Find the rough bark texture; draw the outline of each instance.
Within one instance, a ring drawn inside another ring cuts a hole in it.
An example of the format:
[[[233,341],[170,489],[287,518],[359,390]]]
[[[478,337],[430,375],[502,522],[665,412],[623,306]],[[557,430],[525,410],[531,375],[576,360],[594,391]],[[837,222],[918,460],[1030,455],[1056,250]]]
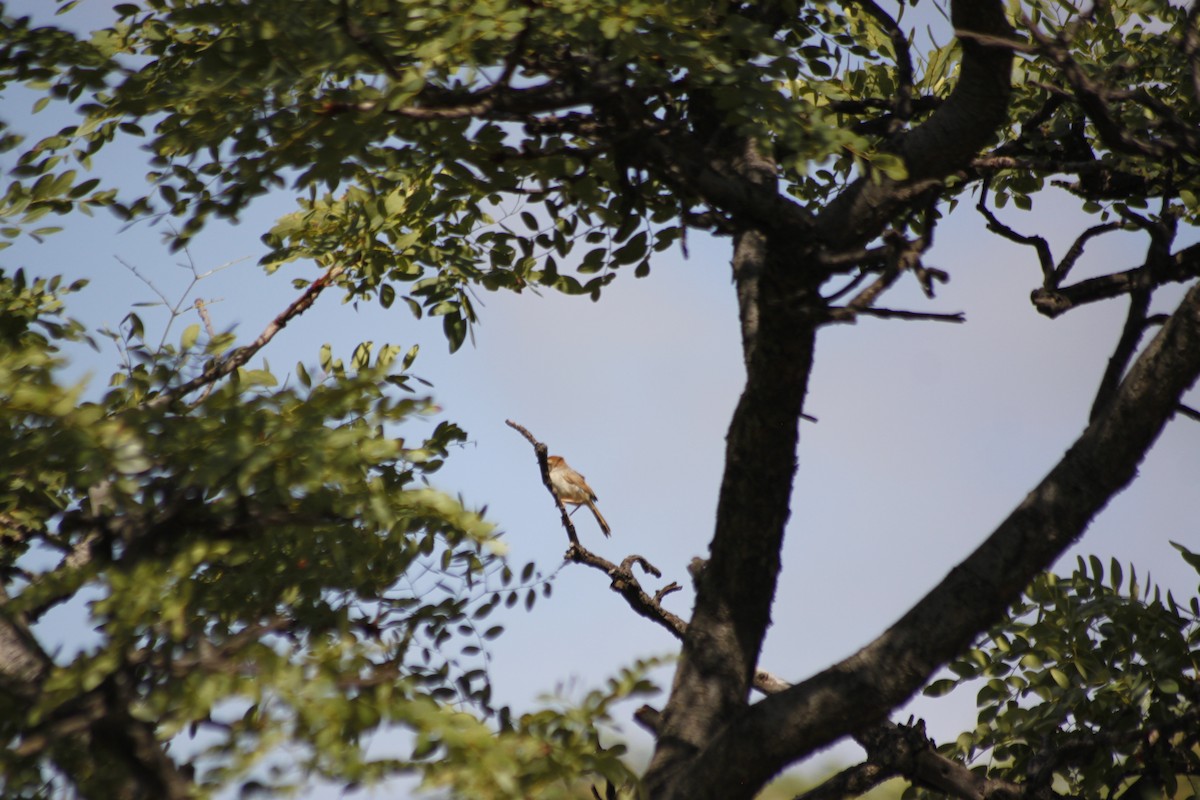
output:
[[[820,296],[796,266],[794,252],[772,250],[770,238],[760,230],[748,230],[736,236],[733,269],[740,307],[747,380],[727,437],[726,469],[719,496],[717,530],[731,534],[714,538],[710,562],[702,575],[695,609],[651,771],[651,785],[701,749],[714,725],[745,704],[769,618],[794,472],[799,419],[810,373],[816,328],[821,316]],[[752,175],[764,167],[761,158],[743,160],[742,168]],[[753,143],[742,142],[745,152],[754,152]]]
[[[652,797],[752,797],[771,774],[812,747],[805,739],[755,728],[751,738],[731,737],[723,731],[763,712],[745,710],[774,595],[784,530],[789,514],[800,416],[810,374],[816,331],[825,320],[824,303],[816,289],[826,277],[814,265],[816,252],[864,246],[877,236],[898,208],[935,181],[966,166],[1006,117],[1012,56],[1006,49],[966,42],[961,79],[947,102],[925,123],[898,143],[910,174],[904,182],[859,180],[826,208],[811,229],[797,230],[762,220],[736,233],[733,266],[742,326],[747,379],[727,436],[726,459],[710,559],[697,588],[696,604],[646,780]],[[998,37],[1010,33],[1000,2],[959,0],[952,7],[956,28]],[[713,167],[717,173],[728,163],[743,180],[762,187],[773,181],[773,165],[747,141],[735,141]],[[771,758],[746,752],[764,747],[764,735],[778,748]],[[761,204],[752,209],[729,209],[741,219],[753,219]],[[848,702],[857,699],[852,692],[841,696]],[[826,731],[834,718],[823,717]]]
[[[962,34],[968,32],[999,38],[1011,36],[1012,30],[1004,16],[1003,4],[988,0],[958,0],[952,4],[952,20],[963,47],[963,60],[960,76],[951,94],[932,116],[901,140],[897,152],[904,160],[908,175],[905,181],[861,179],[849,187],[825,208],[816,221],[817,235],[821,243],[832,250],[863,245],[876,236],[898,206],[911,200],[926,182],[936,182],[965,167],[996,132],[1005,119],[1010,94],[1011,50],[993,45],[985,46]]]
[[[1179,398],[1200,377],[1200,288],[1192,288],[1174,316],[1134,364],[1110,406],[1083,433],[1060,461],[987,540],[884,634],[855,655],[804,682],[754,704],[711,738],[686,774],[672,788],[677,797],[735,797],[737,786],[758,786],[793,760],[877,721],[919,689],[935,670],[968,645],[973,637],[998,620],[1034,576],[1045,569],[1081,535],[1095,515],[1135,477],[1138,465],[1176,409]]]

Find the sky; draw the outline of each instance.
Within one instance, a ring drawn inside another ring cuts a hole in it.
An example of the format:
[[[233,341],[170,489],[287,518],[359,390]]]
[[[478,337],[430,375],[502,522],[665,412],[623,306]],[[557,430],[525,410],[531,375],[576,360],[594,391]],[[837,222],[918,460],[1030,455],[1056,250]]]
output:
[[[1037,314],[1027,298],[1041,280],[1034,252],[991,235],[966,201],[942,223],[926,263],[952,275],[932,302],[906,283],[884,301],[888,307],[966,313],[967,324],[868,320],[821,331],[806,410],[820,421],[802,425],[795,490],[773,620],[759,665],[788,680],[798,681],[856,651],[884,630],[984,539],[1056,462],[1085,425],[1092,398],[1124,317],[1124,300],[1085,307],[1052,322]],[[587,477],[614,532],[606,541],[585,511],[574,518],[583,543],[614,562],[638,553],[686,587],[689,559],[707,555],[722,467],[725,433],[744,378],[727,241],[691,235],[688,259],[676,249],[657,257],[647,278],[620,273],[600,301],[555,295],[479,293],[481,323],[460,353],[448,354],[438,320],[415,320],[404,307],[346,306],[329,293],[273,341],[265,353],[277,372],[298,360],[312,366],[324,341],[344,357],[362,340],[422,346],[413,371],[431,382],[437,402],[470,436],[435,477],[436,486],[482,507],[503,531],[515,565],[534,560],[545,575],[559,570],[567,541],[528,444],[504,420],[522,424]],[[556,574],[553,599],[502,617],[508,631],[493,643],[491,669],[496,700],[523,711],[558,684],[580,694],[637,658],[674,653],[677,645],[664,631],[630,612],[599,572],[569,564]],[[1171,539],[1200,550],[1200,424],[1177,418],[1147,458],[1134,485],[1114,500],[1057,567],[1069,573],[1078,553],[1116,559],[1184,598],[1197,592],[1196,577],[1168,543]],[[103,212],[93,218],[70,217],[62,234],[0,251],[0,265],[42,275],[88,276],[93,284],[69,303],[71,313],[94,326],[118,326],[132,302],[158,299],[130,265],[170,299],[182,297],[193,277],[181,254],[168,254],[158,230],[141,223],[127,229]],[[258,238],[276,217],[294,210],[293,198],[283,191],[264,198],[235,225],[210,226],[186,253],[199,273],[225,266],[197,284],[188,299],[205,298],[216,327],[234,326],[242,341],[252,339],[295,294],[288,278],[315,273],[295,265],[267,277],[255,264],[264,249]],[[1087,223],[1074,199],[1049,192],[1027,213],[1005,208],[1001,218],[1022,232],[1046,235],[1058,257]],[[919,699],[894,719],[923,715],[935,740],[947,740],[975,724],[973,695],[959,692],[937,700]],[[1121,235],[1094,243],[1076,277],[1129,268],[1142,262],[1144,240]],[[18,127],[54,124],[27,117],[33,96],[11,91],[0,100],[0,115]],[[101,385],[117,361],[111,344],[98,354],[82,350],[71,369],[91,372]],[[97,27],[107,4],[86,1],[69,20],[81,28]],[[136,187],[145,155],[126,147],[116,167]],[[692,597],[686,588],[665,601],[670,610],[689,617]],[[10,13],[47,13],[43,0],[10,2]],[[166,315],[159,309],[139,309],[149,330],[161,331]],[[849,763],[859,751],[847,744],[822,758]],[[620,725],[642,747],[648,741],[628,717]],[[172,339],[197,318],[185,315],[174,323]],[[1163,310],[1180,292],[1163,292]]]

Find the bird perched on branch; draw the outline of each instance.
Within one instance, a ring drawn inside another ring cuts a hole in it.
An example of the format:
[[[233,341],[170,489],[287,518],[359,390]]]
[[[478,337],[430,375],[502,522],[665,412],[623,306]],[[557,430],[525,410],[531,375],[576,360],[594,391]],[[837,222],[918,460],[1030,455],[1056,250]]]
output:
[[[594,515],[605,537],[611,536],[611,529],[595,504],[597,497],[582,475],[573,469],[560,456],[552,455],[547,458],[551,483],[556,494],[563,503],[575,505],[586,505]]]

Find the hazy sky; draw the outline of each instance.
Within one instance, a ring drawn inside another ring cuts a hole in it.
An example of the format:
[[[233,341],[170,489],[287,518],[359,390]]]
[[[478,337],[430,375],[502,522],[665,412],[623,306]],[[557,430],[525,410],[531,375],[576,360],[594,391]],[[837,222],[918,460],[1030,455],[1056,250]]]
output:
[[[987,536],[1057,460],[1084,426],[1092,396],[1125,314],[1124,300],[1082,309],[1052,322],[1036,314],[1027,297],[1041,278],[1033,253],[989,234],[966,202],[942,224],[927,263],[951,272],[952,280],[929,302],[911,284],[895,289],[884,306],[967,313],[967,325],[874,320],[822,331],[807,409],[819,422],[802,426],[797,480],[778,596],[761,666],[797,681],[853,652],[887,627]],[[311,366],[323,341],[346,358],[359,340],[423,345],[413,371],[433,382],[436,400],[471,436],[436,477],[438,487],[483,506],[504,531],[516,565],[534,559],[545,574],[558,569],[567,542],[526,440],[503,424],[507,417],[520,422],[588,477],[614,533],[605,541],[586,512],[574,517],[583,543],[613,561],[638,552],[686,587],[688,560],[708,553],[728,421],[743,381],[728,242],[691,235],[689,261],[677,249],[658,257],[645,280],[621,273],[598,304],[586,298],[482,293],[475,343],[450,357],[436,320],[416,321],[399,302],[391,309],[345,306],[331,293],[277,337],[264,354],[278,373],[300,359]],[[504,617],[507,633],[494,643],[492,672],[497,700],[523,709],[558,682],[588,689],[636,658],[675,652],[673,639],[629,610],[600,573],[570,565],[558,573],[553,599]],[[1184,597],[1196,592],[1196,578],[1167,543],[1173,539],[1200,550],[1200,423],[1174,421],[1141,469],[1138,483],[1114,501],[1060,566],[1069,572],[1077,552],[1115,557]],[[103,213],[92,219],[71,218],[62,234],[0,252],[0,264],[42,275],[91,276],[93,283],[69,308],[88,323],[116,326],[134,301],[157,299],[118,259],[134,266],[170,298],[180,297],[191,275],[144,222],[122,232],[116,219]],[[311,266],[291,265],[268,278],[254,265],[264,249],[258,238],[275,217],[295,208],[286,191],[265,198],[235,226],[211,226],[189,251],[199,271],[245,259],[201,282],[192,296],[207,299],[217,328],[235,324],[242,342],[253,337],[295,295],[289,277],[316,275]],[[1046,235],[1059,256],[1085,223],[1076,201],[1061,195],[1039,198],[1032,214],[1006,209],[1002,217],[1023,232]],[[916,703],[936,739],[945,740],[974,725],[973,696]],[[1095,242],[1078,275],[1130,268],[1141,262],[1144,241],[1128,236]],[[10,91],[0,115],[20,129],[31,105],[30,96]],[[103,383],[116,361],[110,345],[78,362]],[[110,169],[136,188],[146,166],[128,149],[123,163]],[[84,2],[76,24],[87,28],[107,4]],[[11,3],[10,13],[46,13],[44,0]],[[690,615],[689,589],[666,601],[673,612]],[[161,330],[162,313],[146,309],[147,330]],[[178,320],[172,338],[197,319]]]

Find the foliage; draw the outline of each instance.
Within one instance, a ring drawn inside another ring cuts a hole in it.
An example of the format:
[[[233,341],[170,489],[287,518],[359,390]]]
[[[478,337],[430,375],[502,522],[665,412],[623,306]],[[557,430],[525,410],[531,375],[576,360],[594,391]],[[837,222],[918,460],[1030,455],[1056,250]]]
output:
[[[205,359],[221,359],[233,337],[184,331],[181,343],[153,350],[142,341],[140,323],[131,316],[127,368],[98,401],[84,400],[84,387],[59,385],[57,347],[82,336],[80,325],[63,316],[59,281],[29,281],[20,273],[0,278],[5,323],[0,348],[0,444],[9,458],[0,492],[7,621],[35,620],[63,601],[85,610],[96,636],[36,669],[36,695],[3,694],[4,796],[40,796],[58,782],[45,771],[47,756],[65,772],[76,759],[96,759],[109,742],[73,742],[67,731],[88,721],[93,704],[113,704],[189,751],[197,789],[206,793],[234,783],[279,788],[313,773],[358,783],[406,769],[444,783],[448,764],[484,750],[493,729],[454,705],[467,701],[486,712],[490,693],[480,647],[501,630],[485,623],[490,611],[536,581],[531,564],[519,578],[497,557],[504,550],[482,517],[421,484],[464,433],[442,421],[415,446],[386,432],[431,412],[430,402],[407,393],[413,351],[401,361],[394,347],[358,353],[349,368],[327,354],[319,379],[297,364],[294,385],[281,387],[269,369],[243,370],[196,401],[158,403]],[[581,761],[618,780],[621,768],[587,732],[612,699],[645,689],[632,673],[605,694],[590,695],[583,711],[544,712],[508,723],[484,772],[497,792],[576,779]],[[418,731],[416,759],[368,760],[361,747],[374,730],[397,725]],[[111,776],[99,762],[70,776],[84,795],[119,796],[119,769]],[[297,761],[287,770],[274,761],[283,743]],[[543,759],[547,736],[563,749],[554,762]],[[517,770],[531,758],[542,767],[541,775]],[[581,743],[572,751],[561,737],[568,731]],[[436,745],[446,757],[427,759]],[[488,796],[479,782],[471,794]]]
[[[206,794],[231,784],[262,791],[317,775],[365,783],[399,772],[421,772],[430,786],[450,785],[473,797],[571,794],[580,775],[594,772],[618,784],[631,780],[615,749],[601,747],[595,727],[616,700],[650,691],[642,664],[581,701],[514,718],[502,708],[500,730],[456,706],[466,700],[488,712],[490,687],[478,662],[482,644],[501,632],[484,624],[491,610],[524,594],[530,606],[537,585],[532,563],[518,577],[496,557],[504,548],[481,517],[416,481],[435,470],[463,432],[443,421],[416,448],[383,432],[432,411],[429,401],[408,395],[413,350],[395,371],[396,347],[383,347],[372,362],[368,348],[357,352],[350,370],[324,350],[319,381],[298,363],[296,387],[279,386],[270,370],[244,370],[194,404],[157,404],[204,359],[221,358],[233,339],[185,330],[180,346],[146,347],[138,318],[126,317],[127,366],[98,403],[80,400],[85,387],[57,384],[58,344],[83,337],[81,325],[63,316],[59,294],[79,287],[0,274],[5,329],[0,355],[2,446],[11,457],[0,496],[7,618],[35,620],[56,604],[85,596],[98,639],[39,674],[36,703],[23,696],[4,696],[4,796],[39,797],[55,784],[43,761],[93,757],[64,753],[65,728],[99,698],[115,693],[136,720],[152,720],[158,738],[190,740],[198,790]],[[374,731],[390,724],[416,731],[412,758],[367,760],[362,746]],[[119,779],[95,769],[70,776],[85,795],[119,790]],[[285,769],[273,760],[283,743],[304,758]],[[452,656],[451,638],[467,640]]]
[[[400,295],[414,313],[441,316],[451,347],[460,346],[476,316],[467,286],[492,289],[542,286],[595,297],[623,265],[647,275],[651,257],[682,236],[680,221],[701,201],[673,178],[649,174],[636,156],[656,131],[629,126],[626,116],[658,120],[659,136],[676,127],[730,125],[777,141],[790,191],[812,209],[858,171],[876,168],[901,177],[904,164],[880,149],[880,136],[861,133],[837,100],[889,94],[895,83],[882,59],[890,43],[862,11],[818,4],[797,12],[783,42],[762,22],[716,14],[708,2],[560,3],[461,2],[430,4],[280,2],[123,5],[114,28],[43,55],[62,35],[17,21],[8,30],[7,75],[71,100],[92,89],[83,120],[22,153],[5,214],[27,223],[46,213],[108,204],[124,216],[164,213],[181,218],[177,247],[196,234],[211,216],[234,217],[259,194],[286,185],[306,198],[264,238],[273,251],[262,259],[272,269],[298,259],[345,266],[344,289],[390,306]],[[155,156],[152,195],[121,199],[76,174],[118,135],[140,138]],[[599,101],[595,118],[549,113],[576,103],[558,84],[569,67],[572,81],[593,84],[588,100],[609,84],[621,87],[623,105]],[[940,50],[919,86],[944,93],[950,61]],[[839,71],[839,49],[847,46],[856,68]],[[687,102],[698,93],[706,98],[705,120]],[[568,258],[580,277],[559,269]],[[763,53],[763,59],[746,61],[744,52]]]
[[[1048,573],[1035,581],[1007,618],[977,646],[949,665],[957,678],[938,680],[925,691],[936,696],[959,686],[978,687],[979,725],[940,749],[950,757],[984,762],[977,768],[982,774],[1022,776],[1025,786],[1054,788],[1057,793],[1085,797],[1190,797],[1200,790],[1200,683],[1196,680],[1200,656],[1200,595],[1183,604],[1152,586],[1141,587],[1134,569],[1128,573],[1113,559],[1106,578],[1103,564],[1093,556],[1066,579]],[[1200,555],[1176,544],[1187,561],[1200,573]]]
[[[927,774],[881,755],[879,723],[948,660],[962,680],[983,677],[980,726],[934,756],[945,776],[982,751],[994,759],[979,775],[1021,784],[1023,796],[1120,794],[1134,775],[1166,792],[1194,772],[1196,612],[1153,598],[1087,564],[1070,579],[1039,578],[1015,609],[1011,602],[1126,484],[1195,379],[1195,311],[1151,317],[1151,294],[1200,275],[1200,250],[1176,242],[1200,211],[1200,12],[1161,0],[1111,0],[1086,9],[1067,3],[952,0],[953,37],[939,43],[872,1],[729,3],[706,0],[450,0],[148,0],[115,5],[112,25],[86,36],[4,13],[0,26],[0,87],[36,92],[35,112],[59,105],[71,122],[31,143],[5,125],[0,145],[15,161],[0,203],[0,237],[48,236],[42,218],[109,209],[125,220],[169,218],[172,248],[243,216],[264,193],[289,191],[298,207],[263,233],[265,271],[287,273],[301,293],[254,342],[196,325],[155,346],[134,312],[110,333],[124,361],[103,392],[63,383],[60,347],[96,336],[62,314],[63,281],[0,274],[0,578],[0,759],[6,796],[191,797],[229,789],[286,790],[319,775],[351,786],[405,773],[466,797],[574,796],[602,778],[610,794],[635,783],[617,747],[603,747],[598,733],[615,701],[647,692],[642,663],[578,702],[523,714],[492,708],[485,653],[491,611],[550,591],[531,564],[514,574],[489,521],[424,483],[466,434],[449,420],[422,427],[433,402],[415,394],[414,350],[363,343],[341,359],[328,348],[286,377],[250,362],[327,290],[440,319],[451,351],[464,344],[478,318],[473,290],[551,290],[597,298],[622,269],[648,275],[653,257],[699,231],[732,239],[748,386],[730,427],[727,470],[709,564],[696,567],[697,611],[686,624],[666,612],[629,571],[594,559],[637,610],[684,640],[679,669],[644,790],[659,797],[749,796],[785,766],[848,733],[873,752],[858,781]],[[792,687],[762,677],[757,661],[770,616],[816,330],[863,316],[948,319],[878,306],[881,295],[908,274],[928,296],[949,274],[922,264],[940,219],[970,192],[993,232],[1034,248],[1043,276],[1032,302],[1047,316],[1126,294],[1131,307],[1079,444],[963,567],[856,658]],[[1054,184],[1073,194],[1095,221],[1057,262],[1043,237],[1017,233],[992,209],[1029,207]],[[1072,284],[1070,272],[1090,240],[1121,229],[1149,239],[1144,264]],[[80,613],[95,637],[56,653],[37,625],[58,606]],[[105,159],[129,142],[147,151],[149,192],[106,180]],[[364,745],[375,731],[407,730],[412,754],[370,759]],[[961,651],[989,627],[989,644]],[[748,704],[751,685],[774,697]]]

